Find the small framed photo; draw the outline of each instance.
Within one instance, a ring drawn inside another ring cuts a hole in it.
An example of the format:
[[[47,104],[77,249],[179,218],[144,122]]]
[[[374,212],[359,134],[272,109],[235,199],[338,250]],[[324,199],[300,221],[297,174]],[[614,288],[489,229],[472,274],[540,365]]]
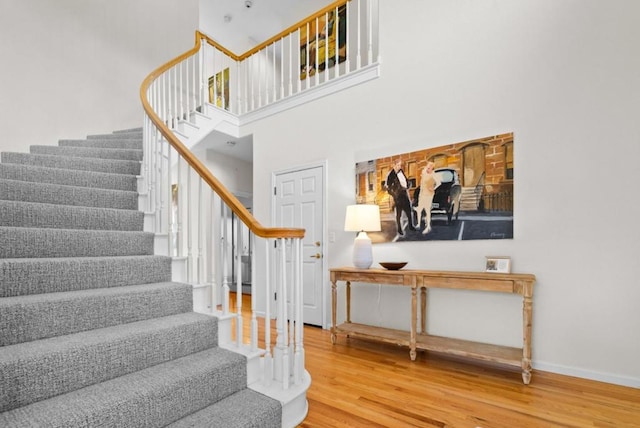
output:
[[[502,273],[511,273],[511,261],[510,257],[506,256],[486,256],[485,272]]]

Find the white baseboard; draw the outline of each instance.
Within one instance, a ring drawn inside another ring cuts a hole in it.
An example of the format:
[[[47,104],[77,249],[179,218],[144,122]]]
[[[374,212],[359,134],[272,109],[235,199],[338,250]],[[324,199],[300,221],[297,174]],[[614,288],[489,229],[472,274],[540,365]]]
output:
[[[538,370],[548,372],[575,377],[624,386],[636,388],[640,388],[640,378],[636,378],[618,375],[610,373],[605,373],[581,369],[562,365],[543,362],[535,361],[532,364],[534,370]],[[532,377],[535,379],[535,372]]]

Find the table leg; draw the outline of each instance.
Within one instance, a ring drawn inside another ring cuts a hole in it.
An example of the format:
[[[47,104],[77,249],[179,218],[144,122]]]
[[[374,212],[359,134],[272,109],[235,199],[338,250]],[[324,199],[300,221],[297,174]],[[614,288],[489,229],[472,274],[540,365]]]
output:
[[[337,301],[337,288],[336,281],[332,280],[331,284],[332,304],[332,318],[331,337],[331,341],[335,346],[336,340],[336,328],[337,324],[336,323]]]
[[[533,289],[532,284],[528,283],[523,285],[523,348],[522,371],[522,376],[524,384],[530,384],[532,366],[531,365],[531,351],[532,317],[532,311]]]
[[[427,297],[427,291],[426,287],[421,287],[421,333],[426,334],[426,317]]]
[[[413,286],[411,289],[411,321],[410,344],[410,357],[413,362],[416,358],[416,339],[417,317],[417,287]]]
[[[350,281],[346,281],[346,321],[347,323],[351,323],[350,310],[351,306],[350,301],[351,303],[351,283]]]

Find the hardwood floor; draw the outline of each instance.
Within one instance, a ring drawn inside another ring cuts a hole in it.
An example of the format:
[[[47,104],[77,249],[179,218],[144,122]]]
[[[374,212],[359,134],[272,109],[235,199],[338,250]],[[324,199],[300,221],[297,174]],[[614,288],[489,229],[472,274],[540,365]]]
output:
[[[309,406],[308,415],[298,428],[379,427],[474,427],[490,428],[569,427],[640,427],[640,390],[533,370],[531,384],[523,385],[520,371],[441,356],[433,353],[419,352],[416,361],[410,361],[408,348],[356,339],[349,339],[339,336],[335,345],[331,344],[329,331],[316,327],[305,326],[304,333],[306,367],[313,380],[307,395]]]
[[[309,410],[307,418],[299,427],[458,427],[509,428],[532,427],[640,427],[640,390],[544,372],[534,371],[530,385],[523,385],[520,372],[421,352],[413,363],[410,359],[407,348],[341,337],[332,346],[329,332],[315,327],[304,327],[304,341],[307,369],[313,378],[308,394]]]

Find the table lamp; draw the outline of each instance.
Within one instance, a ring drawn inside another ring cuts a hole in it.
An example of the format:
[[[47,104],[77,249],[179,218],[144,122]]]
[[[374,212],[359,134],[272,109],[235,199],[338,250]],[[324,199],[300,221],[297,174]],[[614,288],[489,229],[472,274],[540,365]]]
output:
[[[367,231],[381,231],[379,206],[374,204],[357,204],[347,206],[344,230],[359,232],[354,241],[353,259],[353,263],[356,268],[367,269],[371,266],[373,260],[372,253],[372,244],[370,239],[367,235]]]

